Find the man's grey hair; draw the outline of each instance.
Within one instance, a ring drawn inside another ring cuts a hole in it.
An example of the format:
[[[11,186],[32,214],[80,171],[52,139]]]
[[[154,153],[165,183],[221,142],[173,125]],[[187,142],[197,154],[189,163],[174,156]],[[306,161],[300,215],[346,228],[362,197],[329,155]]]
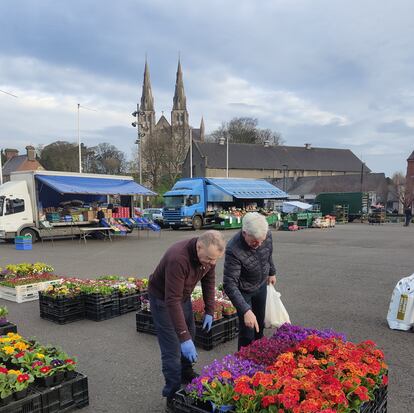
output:
[[[266,237],[269,228],[268,223],[266,219],[262,214],[255,212],[248,212],[244,217],[242,223],[242,230],[248,235],[256,239],[262,239]]]
[[[198,237],[198,240],[203,243],[204,246],[208,248],[208,247],[212,245],[216,247],[217,248],[219,252],[223,252],[225,248],[225,241],[223,237],[222,233],[216,230],[208,230]]]

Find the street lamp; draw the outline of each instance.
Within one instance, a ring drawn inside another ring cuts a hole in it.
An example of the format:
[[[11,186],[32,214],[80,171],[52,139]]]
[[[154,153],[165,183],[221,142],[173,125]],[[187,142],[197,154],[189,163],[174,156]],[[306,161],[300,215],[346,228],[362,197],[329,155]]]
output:
[[[0,185],[4,184],[3,183],[3,176],[2,167],[3,169],[2,162],[2,153],[0,150]],[[2,90],[0,90],[0,92],[1,92],[10,96],[15,97],[13,98],[17,98],[19,97],[9,92]]]
[[[287,164],[284,164],[282,165],[283,169],[283,191],[286,192],[286,185],[287,187],[286,183],[287,177],[286,178],[288,166]]]
[[[90,108],[84,106],[78,103],[77,106],[77,124],[78,144],[78,148],[79,168],[79,173],[82,173],[82,167],[81,150],[80,131],[80,115],[79,117],[81,107],[84,109],[92,111],[97,112],[97,110]]]
[[[141,139],[145,136],[145,133],[141,133],[140,130],[141,128],[144,129],[142,124],[139,123],[139,116],[145,114],[144,112],[140,112],[139,110],[139,106],[137,103],[137,110],[132,113],[132,116],[137,120],[131,123],[132,126],[137,128],[137,139],[134,144],[137,144],[138,153],[139,173],[139,182],[141,186],[142,184],[142,143]],[[143,195],[140,195],[140,208],[142,212],[143,210]]]

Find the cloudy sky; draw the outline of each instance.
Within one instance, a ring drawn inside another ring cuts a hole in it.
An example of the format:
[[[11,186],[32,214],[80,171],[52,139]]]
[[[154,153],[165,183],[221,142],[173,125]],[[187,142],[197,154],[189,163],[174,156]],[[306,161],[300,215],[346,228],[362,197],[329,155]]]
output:
[[[18,98],[0,92],[0,148],[14,147],[22,151],[27,144],[46,144],[59,139],[77,141],[77,103],[96,111],[80,108],[80,135],[87,146],[105,141],[112,143],[131,155],[136,131],[131,126],[131,115],[141,94],[144,61],[147,53],[157,114],[164,111],[168,119],[172,107],[177,61],[180,52],[191,125],[198,127],[203,115],[208,133],[234,116],[249,116],[258,118],[260,126],[280,132],[287,145],[301,146],[306,143],[321,147],[349,148],[375,172],[405,171],[407,158],[414,149],[414,2],[410,0],[236,0],[147,0],[70,0],[0,0],[0,89]]]

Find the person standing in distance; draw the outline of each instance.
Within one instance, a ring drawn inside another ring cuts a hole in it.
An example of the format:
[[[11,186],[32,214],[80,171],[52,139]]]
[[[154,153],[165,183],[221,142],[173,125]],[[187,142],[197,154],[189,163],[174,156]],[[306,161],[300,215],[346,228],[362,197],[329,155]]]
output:
[[[225,242],[220,232],[211,230],[198,237],[180,241],[171,246],[165,253],[149,280],[148,286],[150,306],[161,352],[162,370],[165,380],[165,385],[161,394],[167,398],[166,412],[173,412],[173,400],[175,392],[179,390],[181,385],[188,383],[197,376],[192,367],[192,363],[197,362],[197,353],[194,345],[195,325],[191,301],[191,295],[196,285],[200,280],[205,304],[205,314],[203,322],[203,329],[210,330],[213,322],[215,291],[215,268],[217,260],[224,255]]]
[[[265,310],[268,284],[276,285],[276,271],[272,256],[273,250],[272,236],[265,217],[257,212],[252,212],[245,215],[242,222],[242,229],[228,242],[225,253],[224,272],[224,290],[227,295],[237,310],[239,321],[238,349],[249,344],[254,341],[263,337]]]

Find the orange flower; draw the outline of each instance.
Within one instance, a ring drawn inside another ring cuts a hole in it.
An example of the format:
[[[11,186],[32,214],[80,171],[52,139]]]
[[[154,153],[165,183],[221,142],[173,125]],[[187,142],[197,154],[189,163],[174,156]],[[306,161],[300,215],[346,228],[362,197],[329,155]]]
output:
[[[225,379],[230,379],[232,376],[230,372],[226,371],[222,371],[220,374],[221,377]]]

